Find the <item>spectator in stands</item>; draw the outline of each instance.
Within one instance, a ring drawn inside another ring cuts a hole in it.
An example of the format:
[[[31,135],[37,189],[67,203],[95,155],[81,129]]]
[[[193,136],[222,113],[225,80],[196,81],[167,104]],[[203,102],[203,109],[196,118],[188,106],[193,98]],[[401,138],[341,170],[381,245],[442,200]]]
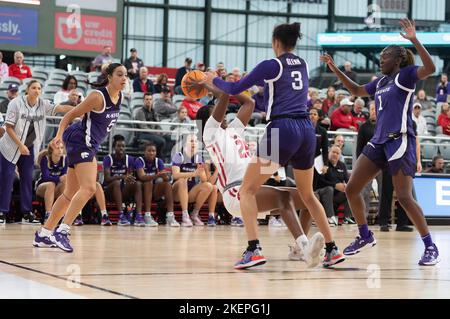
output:
[[[104,179],[103,186],[105,190],[105,194],[109,201],[113,201],[116,205],[117,211],[121,212],[117,226],[126,226],[130,225],[130,217],[127,210],[123,211],[123,201],[125,201],[133,199],[136,204],[135,226],[143,226],[144,222],[141,215],[142,209],[142,183],[136,180],[136,175],[135,158],[125,153],[126,148],[125,139],[122,135],[115,135],[113,138],[113,153],[106,156],[103,160]],[[111,224],[107,214],[102,214],[102,225],[107,226]]]
[[[441,107],[441,112],[438,117],[437,124],[438,125],[443,127],[443,123],[442,125],[444,119],[447,118],[447,113],[449,109],[450,108],[449,103],[443,103]]]
[[[182,102],[182,106],[183,106],[187,109],[189,118],[192,120],[195,120],[198,110],[203,106],[201,103],[194,99],[188,96],[186,96],[186,97]]]
[[[333,86],[329,86],[327,90],[327,95],[325,99],[322,104],[322,111],[326,114],[328,114],[329,111],[332,106],[336,104],[336,91],[334,87]]]
[[[3,126],[4,122],[4,119],[2,114],[0,112],[0,139],[2,138],[5,132],[5,130]],[[1,170],[1,162],[0,164],[0,172]]]
[[[344,223],[349,224],[356,224],[353,220],[350,208],[345,193],[346,186],[349,179],[349,175],[345,164],[339,160],[341,153],[341,149],[336,146],[332,146],[329,155],[329,166],[324,170],[324,174],[319,175],[318,186],[316,193],[318,193],[321,201],[325,209],[330,224],[338,225],[338,221],[335,212],[341,204],[344,204]]]
[[[227,75],[227,71],[223,62],[218,62],[216,66],[216,72],[220,78],[225,79]]]
[[[177,112],[177,117],[176,117],[171,121],[172,123],[183,124],[189,124],[193,123],[189,117],[188,116],[188,111],[186,107],[182,105],[181,105]],[[179,129],[179,126],[173,126],[169,129],[172,131]],[[180,129],[183,131],[190,130],[187,128],[188,127]]]
[[[437,103],[448,102],[447,98],[450,93],[450,83],[448,82],[448,78],[447,74],[442,74],[441,77],[439,84],[437,85],[436,94],[436,101]]]
[[[154,227],[159,225],[153,218],[151,214],[151,207],[152,199],[158,201],[164,198],[166,205],[167,212],[166,215],[166,222],[169,227],[180,227],[180,224],[175,220],[174,209],[173,189],[170,183],[170,174],[165,169],[164,163],[161,159],[156,157],[156,147],[152,142],[145,145],[144,156],[136,159],[136,167],[138,179],[143,183],[143,191],[145,215],[144,218],[145,222],[145,226]]]
[[[358,128],[359,128],[362,123],[366,122],[369,116],[368,117],[368,112],[366,108],[365,107],[365,103],[363,99],[359,98],[357,99],[356,99],[353,106],[352,115],[353,116]]]
[[[148,71],[147,67],[144,66],[139,69],[139,77],[135,78],[133,82],[133,91],[135,92],[139,92],[155,94],[155,88],[153,82],[153,81],[148,78]]]
[[[344,74],[348,77],[353,81],[356,82],[357,74],[352,69],[352,63],[350,61],[346,61],[344,64]]]
[[[336,98],[335,100],[335,104],[331,106],[331,107],[328,111],[328,117],[332,117],[331,116],[335,110],[339,108],[340,106],[341,101],[342,101],[347,98],[349,98],[349,95],[344,93],[339,93]]]
[[[156,84],[154,85],[155,91],[155,93],[161,93],[163,87],[168,85],[168,78],[167,74],[163,73],[159,75],[158,76],[156,80]]]
[[[427,129],[427,124],[426,120],[421,114],[422,107],[420,103],[416,102],[415,101],[413,108],[412,120],[416,123],[417,127],[417,132],[418,136],[429,135],[429,133]]]
[[[317,89],[311,88],[309,90],[309,99],[307,103],[308,110],[310,110],[314,104],[317,99],[318,101],[319,97],[319,93]]]
[[[45,211],[45,220],[47,220],[50,214],[55,198],[57,198],[64,192],[66,177],[68,166],[66,157],[64,155],[64,147],[61,143],[55,150],[50,143],[48,148],[40,153],[37,158],[37,163],[39,164],[41,172],[40,176],[36,183],[36,195],[44,200]]]
[[[179,94],[182,95],[183,93],[181,87],[181,82],[185,74],[186,74],[192,70],[192,66],[191,68],[192,63],[192,59],[188,57],[188,58],[185,59],[185,63],[183,67],[179,68],[176,73],[175,84],[175,88],[174,90],[175,94]]]
[[[229,101],[227,113],[237,113],[239,110],[241,106],[241,105],[238,99],[234,96],[230,96]],[[226,77],[226,81],[229,82],[235,82],[237,81],[235,77],[232,73],[229,73]]]
[[[333,144],[331,145],[339,147],[341,150],[341,155],[339,159],[341,161],[345,163],[345,160],[343,154],[342,154],[345,142],[344,136],[339,134],[335,136],[333,140]]]
[[[215,97],[214,97],[213,93],[209,91],[207,95],[199,100],[199,102],[203,105],[207,105],[211,103],[211,101],[213,101]],[[212,105],[214,105],[213,103]]]
[[[153,97],[151,93],[144,93],[144,105],[136,111],[135,116],[135,120],[139,121],[148,122],[160,122],[159,115],[155,112],[154,108]],[[138,133],[139,140],[140,139],[153,142],[155,144],[160,155],[160,158],[166,143],[166,139],[160,133],[156,132],[142,132]],[[142,129],[151,130],[161,130],[160,125],[156,124],[137,124],[138,128]]]
[[[10,102],[11,101],[18,96],[18,92],[19,88],[17,84],[13,83],[11,83],[8,85],[7,94],[7,99],[1,102],[0,105],[0,113],[6,114],[7,113],[7,109]]]
[[[441,126],[443,130],[443,134],[450,135],[450,108],[447,108],[447,110],[445,116],[440,117],[440,126]]]
[[[139,71],[141,67],[144,67],[144,62],[139,58],[138,57],[138,53],[136,49],[131,47],[130,52],[130,57],[124,61],[124,65],[128,72],[128,75],[129,79],[134,80],[137,76],[138,78]]]
[[[445,164],[444,159],[441,155],[438,155],[434,157],[432,161],[432,167],[429,168],[425,170],[425,173],[438,174],[444,174],[444,168]]]
[[[182,226],[186,227],[199,226],[205,225],[200,219],[199,214],[200,210],[205,202],[208,201],[209,211],[210,215],[215,216],[215,208],[217,200],[217,186],[213,185],[207,181],[207,176],[205,170],[203,158],[198,150],[198,141],[196,135],[192,134],[186,136],[181,151],[175,154],[172,159],[172,171],[174,182],[173,187],[174,197],[175,201],[180,202],[182,209]],[[194,209],[190,217],[188,212],[188,203],[195,203]]]
[[[165,86],[163,86],[161,92],[161,97],[155,100],[154,105],[154,110],[161,120],[164,119],[172,119],[175,115],[177,108],[174,104],[172,100],[170,91],[169,87]]]
[[[70,92],[67,100],[59,104],[61,105],[65,105],[76,106],[82,102],[82,94],[76,89],[74,89],[70,91]]]
[[[198,70],[202,72],[205,72],[206,68],[205,64],[202,62],[198,62],[196,65],[196,70]]]
[[[331,116],[331,131],[335,131],[338,129],[346,129],[351,130],[357,132],[357,124],[351,112],[352,106],[355,104],[349,100],[351,99],[346,98],[340,102],[340,108],[335,110]]]
[[[21,81],[27,78],[31,78],[32,77],[32,73],[30,67],[24,64],[24,56],[22,52],[18,51],[17,50],[14,54],[14,64],[9,65],[9,76],[14,77],[15,77],[21,80]]]
[[[53,101],[55,104],[59,104],[68,100],[70,92],[78,87],[78,83],[77,79],[73,76],[72,75],[68,75],[63,82],[62,87],[55,95]]]
[[[113,58],[111,54],[112,53],[112,49],[111,46],[104,46],[103,49],[102,54],[100,54],[92,61],[93,70],[100,71],[102,66],[106,63],[110,64],[113,63]]]
[[[423,90],[419,90],[417,94],[417,97],[416,102],[420,103],[422,106],[422,110],[427,110],[432,109],[434,104],[430,101],[427,99],[426,92]]]
[[[234,68],[233,68],[231,73],[234,77],[234,81],[236,82],[240,80],[242,77],[241,71],[240,68],[236,67]]]
[[[318,109],[312,108],[309,113],[311,121],[315,127],[316,137],[317,140],[316,145],[316,150],[315,157],[321,156],[324,164],[324,169],[328,166],[328,153],[329,155],[328,146],[329,142],[327,132],[324,128],[319,125],[319,114]],[[324,173],[324,170],[321,172],[320,173]]]
[[[9,76],[9,69],[7,64],[3,62],[3,55],[1,51],[0,52],[0,84],[2,81],[2,79]]]

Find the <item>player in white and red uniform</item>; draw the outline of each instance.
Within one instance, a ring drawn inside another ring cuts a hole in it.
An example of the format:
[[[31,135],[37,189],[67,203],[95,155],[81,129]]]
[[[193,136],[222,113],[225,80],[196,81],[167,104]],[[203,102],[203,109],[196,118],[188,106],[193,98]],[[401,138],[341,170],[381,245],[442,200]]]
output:
[[[236,96],[242,105],[235,119],[229,125],[224,121],[229,99],[228,95],[219,93],[219,99],[211,114],[211,108],[201,108],[197,115],[197,120],[202,120],[203,140],[214,164],[218,170],[218,178],[217,185],[223,196],[223,201],[226,208],[232,216],[241,216],[239,190],[247,167],[251,160],[251,156],[248,146],[243,137],[245,128],[251,117],[254,107],[254,100],[243,94]],[[295,210],[305,208],[296,189],[278,188],[263,185],[257,194],[258,212],[263,213],[278,210],[295,239],[296,243],[289,256],[290,259],[299,260],[301,255],[304,255],[304,259],[310,267],[316,266],[320,261],[321,252],[324,246],[324,239],[321,233],[315,234],[309,243]],[[241,259],[235,266],[236,269],[244,269],[263,264],[267,261],[263,256],[253,256],[243,263]],[[302,222],[309,230],[310,220],[309,213],[302,214]],[[202,84],[212,91],[217,93],[214,87]],[[192,84],[194,87],[199,84]]]

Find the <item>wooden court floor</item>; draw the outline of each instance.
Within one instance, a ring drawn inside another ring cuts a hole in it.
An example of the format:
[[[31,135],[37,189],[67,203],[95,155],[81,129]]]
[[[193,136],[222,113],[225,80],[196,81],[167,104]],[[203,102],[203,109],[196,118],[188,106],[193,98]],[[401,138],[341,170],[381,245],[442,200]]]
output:
[[[161,226],[156,229],[129,227],[105,227],[89,225],[72,229],[71,242],[75,250],[71,255],[56,249],[38,249],[32,247],[33,233],[40,227],[28,225],[9,224],[0,228],[0,298],[162,298],[166,299],[191,298],[221,299],[236,298],[280,299],[327,298],[450,298],[450,227],[432,227],[432,233],[440,248],[442,261],[437,267],[424,268],[417,264],[423,250],[423,245],[417,233],[379,232],[377,227],[372,227],[378,242],[377,246],[345,261],[333,269],[307,269],[303,263],[287,260],[288,246],[292,241],[287,228],[259,227],[264,254],[268,260],[267,264],[248,271],[235,271],[232,267],[245,247],[245,232],[243,228],[220,226],[213,228],[202,227],[174,229]],[[342,226],[332,229],[341,250],[354,238],[357,228],[353,226]]]

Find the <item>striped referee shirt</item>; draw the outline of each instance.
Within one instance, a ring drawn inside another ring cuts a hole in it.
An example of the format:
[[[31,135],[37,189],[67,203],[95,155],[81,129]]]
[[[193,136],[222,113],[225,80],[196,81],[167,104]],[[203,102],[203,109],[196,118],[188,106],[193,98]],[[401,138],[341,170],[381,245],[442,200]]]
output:
[[[46,116],[50,116],[54,115],[55,105],[48,100],[46,100],[39,98],[37,103],[34,107],[30,107],[25,96],[19,96],[11,101],[8,106],[8,109],[6,114],[5,123],[12,125],[17,136],[23,144],[26,141],[31,122],[33,123],[36,136],[34,143],[34,154],[37,154],[43,141],[46,123]],[[21,155],[17,145],[8,134],[5,134],[0,140],[0,151],[4,158],[10,162],[16,164]]]

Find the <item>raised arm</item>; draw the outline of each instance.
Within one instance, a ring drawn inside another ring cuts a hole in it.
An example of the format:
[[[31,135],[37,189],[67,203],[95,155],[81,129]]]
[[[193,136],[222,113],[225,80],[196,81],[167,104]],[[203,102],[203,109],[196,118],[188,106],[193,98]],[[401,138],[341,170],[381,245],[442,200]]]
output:
[[[416,33],[416,28],[415,21],[411,21],[407,18],[403,18],[399,22],[403,29],[403,32],[400,33],[402,37],[412,42],[418,53],[423,63],[423,66],[419,67],[417,71],[417,75],[418,79],[422,80],[427,78],[435,72],[436,68],[432,59],[428,51],[427,50],[418,39]]]
[[[336,75],[346,88],[350,91],[352,95],[360,97],[364,97],[369,96],[369,95],[364,87],[364,86],[358,84],[353,81],[340,70],[336,65],[333,59],[330,55],[326,54],[322,56],[321,55],[320,60],[325,63],[326,63],[333,73],[337,74]]]
[[[241,121],[244,126],[247,126],[250,120],[254,110],[255,105],[255,101],[250,97],[244,94],[240,94],[235,97],[240,101],[241,105],[241,106],[237,114],[237,118]]]

